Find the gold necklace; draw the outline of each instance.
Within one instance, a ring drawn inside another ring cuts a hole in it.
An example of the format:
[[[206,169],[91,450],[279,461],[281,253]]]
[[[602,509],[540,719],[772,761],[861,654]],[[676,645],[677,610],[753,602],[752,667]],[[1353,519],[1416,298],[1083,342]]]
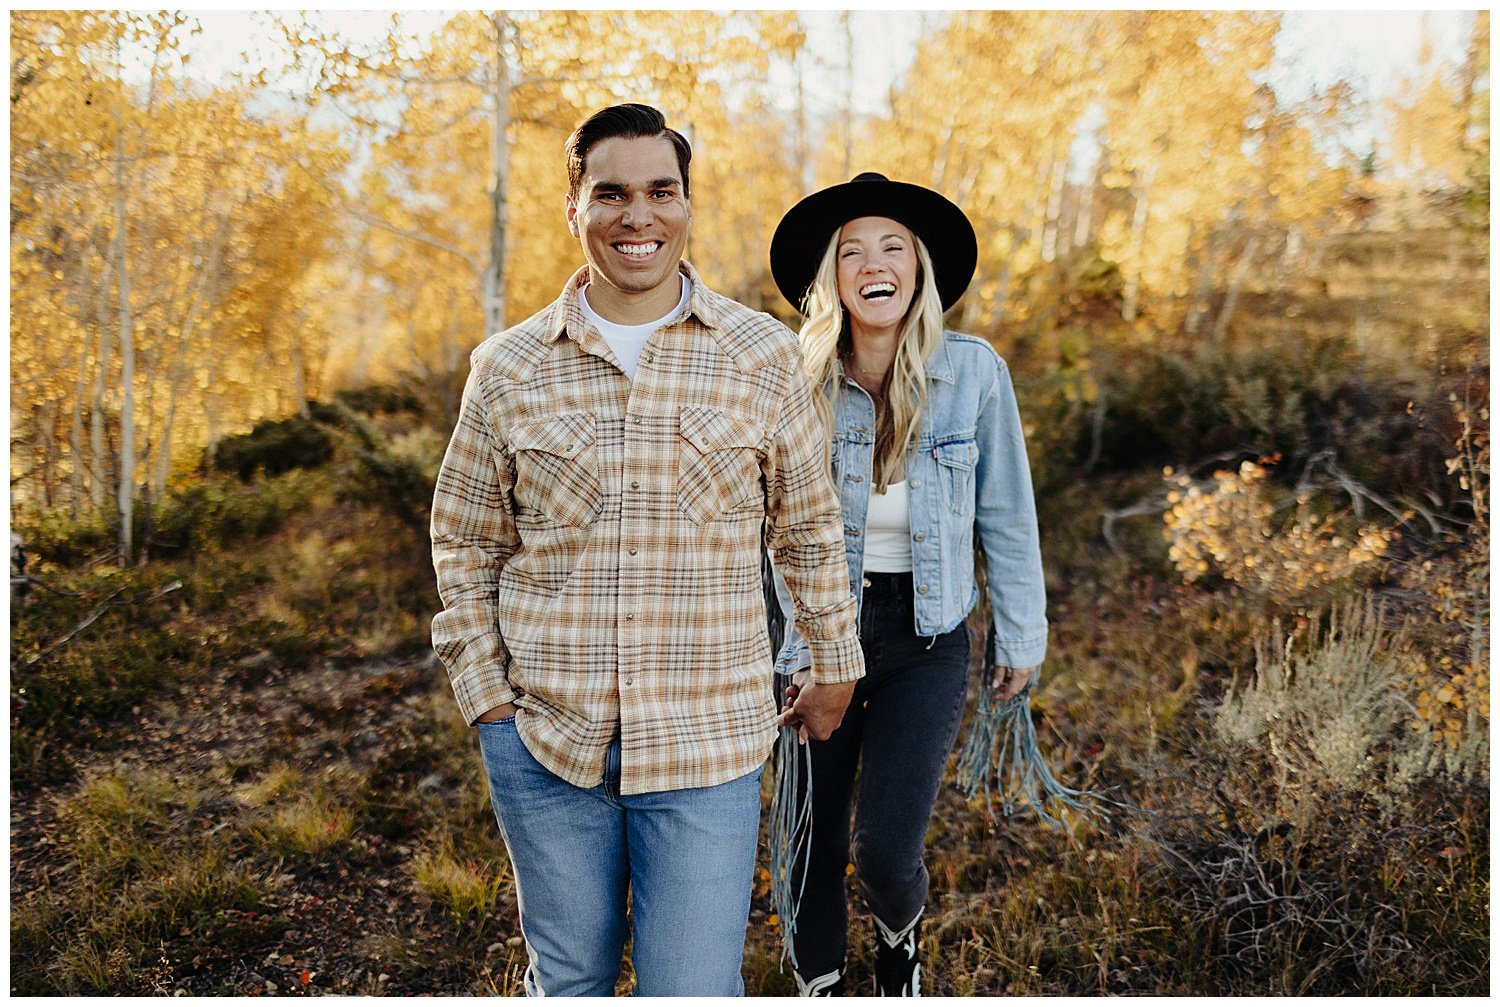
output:
[[[888,368],[879,374],[867,371],[853,364],[852,356],[845,356],[843,359],[844,366],[855,375],[857,380],[860,376],[883,385],[890,368]]]

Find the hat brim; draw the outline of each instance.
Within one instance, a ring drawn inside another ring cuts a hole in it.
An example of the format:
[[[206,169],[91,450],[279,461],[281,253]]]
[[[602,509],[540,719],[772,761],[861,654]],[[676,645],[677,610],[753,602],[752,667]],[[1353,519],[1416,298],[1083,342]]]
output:
[[[780,292],[793,307],[800,311],[832,234],[851,219],[873,216],[898,220],[920,238],[932,259],[936,285],[944,312],[960,299],[972,278],[977,262],[977,241],[972,225],[959,207],[935,191],[914,184],[883,179],[857,179],[810,194],[787,211],[775,230],[770,247],[771,272]]]

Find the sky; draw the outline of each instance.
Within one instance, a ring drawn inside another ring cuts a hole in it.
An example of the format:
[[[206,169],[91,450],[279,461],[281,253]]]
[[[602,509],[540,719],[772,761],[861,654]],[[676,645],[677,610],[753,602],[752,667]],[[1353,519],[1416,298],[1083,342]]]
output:
[[[1367,101],[1365,116],[1356,119],[1329,151],[1338,157],[1340,145],[1359,154],[1374,151],[1384,127],[1381,100],[1395,94],[1403,77],[1415,69],[1424,37],[1441,60],[1455,65],[1463,59],[1474,15],[1472,11],[1285,11],[1270,80],[1281,99],[1291,102],[1343,78]],[[825,125],[843,116],[846,100],[856,116],[877,116],[887,111],[887,96],[909,66],[921,35],[938,28],[947,15],[941,11],[866,10],[849,10],[847,24],[841,11],[802,11],[809,41],[802,79],[809,108],[822,110]],[[198,19],[204,31],[192,39],[192,71],[208,82],[248,65],[252,71],[277,56],[266,12],[188,12]],[[354,39],[376,39],[389,29],[392,10],[312,12],[308,15]],[[400,14],[404,31],[424,37],[443,24],[451,12],[404,10]],[[1095,148],[1089,127],[1081,129],[1071,171],[1080,179],[1089,173]],[[791,112],[797,83],[789,67],[773,68],[772,93],[785,96],[786,111]]]
[[[1436,11],[1287,11],[1278,48],[1277,82],[1289,97],[1344,77],[1372,99],[1392,94],[1401,76],[1414,67],[1425,28],[1440,55],[1456,61],[1462,58],[1473,14],[1469,10]],[[862,9],[850,12],[850,26],[855,45],[853,58],[854,104],[856,113],[878,113],[883,109],[886,95],[910,62],[923,25],[936,26],[942,13]],[[208,80],[243,66],[240,53],[247,48],[264,59],[273,54],[263,18],[246,12],[190,12],[205,29],[193,44],[195,69]],[[834,100],[842,96],[848,71],[845,66],[845,30],[838,11],[805,11],[810,48],[821,68],[811,70],[809,82]],[[390,10],[323,12],[319,15],[351,36],[373,37],[389,25]],[[402,22],[415,32],[428,33],[446,18],[443,12],[403,10]]]
[[[1343,77],[1371,97],[1392,95],[1403,73],[1415,66],[1424,30],[1431,39],[1438,54],[1454,62],[1463,59],[1473,18],[1473,11],[1446,10],[1438,11],[1291,11],[1284,14],[1282,34],[1278,41],[1278,56],[1294,86],[1312,83],[1323,87]]]

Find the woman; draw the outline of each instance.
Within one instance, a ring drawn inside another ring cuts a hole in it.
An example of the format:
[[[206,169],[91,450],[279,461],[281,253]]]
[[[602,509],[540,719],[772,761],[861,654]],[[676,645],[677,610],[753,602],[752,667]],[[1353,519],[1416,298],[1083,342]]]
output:
[[[985,670],[993,701],[1004,702],[1027,688],[1046,651],[1047,624],[1036,518],[1021,424],[1006,365],[985,341],[943,330],[942,314],[959,299],[973,275],[977,254],[975,233],[961,209],[934,191],[869,172],[804,198],[783,217],[771,244],[771,264],[779,290],[806,315],[801,333],[806,369],[822,392],[817,406],[830,436],[832,473],[841,496],[851,585],[858,601],[866,667],[840,727],[826,742],[810,742],[811,823],[806,866],[793,869],[792,889],[801,892],[787,930],[798,986],[803,995],[841,994],[847,932],[846,866],[851,860],[850,807],[854,806],[852,857],[861,894],[875,919],[875,995],[915,995],[920,992],[919,925],[928,890],[924,840],[963,708],[970,657],[966,618],[976,602],[975,540],[983,551],[993,622],[993,665]],[[788,710],[809,665],[807,644],[789,627],[777,672],[792,675]]]

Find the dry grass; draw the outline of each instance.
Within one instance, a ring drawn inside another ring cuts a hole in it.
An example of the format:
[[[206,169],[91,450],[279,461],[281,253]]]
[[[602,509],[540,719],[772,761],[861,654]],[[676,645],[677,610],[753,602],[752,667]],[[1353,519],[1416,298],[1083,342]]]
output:
[[[17,899],[12,906],[13,987],[17,991],[72,995],[114,993],[125,989],[164,993],[172,991],[170,969],[164,970],[161,949],[168,941],[179,947],[212,945],[225,915],[257,909],[270,889],[269,879],[235,858],[238,836],[210,836],[200,825],[205,816],[219,813],[204,781],[182,781],[156,772],[125,769],[87,782],[61,812],[61,830],[52,841],[64,856],[54,881]]]
[[[433,906],[450,916],[456,929],[467,929],[482,923],[486,915],[496,908],[505,889],[512,884],[508,863],[478,862],[456,858],[449,842],[415,855],[407,866],[416,887],[431,900]]]
[[[1407,536],[1336,585],[1351,604],[1334,614],[1320,590],[1287,604],[1225,578],[1184,582],[1170,563],[1158,509],[1119,522],[1111,547],[1099,537],[1102,515],[1163,490],[1158,469],[1069,481],[1057,458],[1043,511],[1052,631],[1047,669],[1033,702],[1043,746],[1064,783],[1111,790],[1134,806],[1076,845],[1026,815],[995,824],[948,788],[928,834],[931,900],[924,940],[929,993],[944,995],[1481,995],[1489,990],[1488,616],[1487,445],[1470,444],[1454,477],[1468,480],[1441,536]],[[22,658],[69,630],[103,594],[187,582],[172,604],[123,609],[13,678],[13,831],[12,992],[36,995],[301,992],[518,995],[524,960],[509,869],[487,797],[473,733],[459,720],[442,669],[425,662],[425,623],[437,605],[421,528],[323,493],[300,510],[275,504],[275,531],[249,543],[122,574],[48,568],[59,586],[79,592],[26,612],[12,642]],[[744,977],[752,996],[794,993],[760,883],[747,934]],[[856,898],[848,967],[851,993],[870,988],[870,924]],[[136,733],[148,715],[183,730]],[[405,446],[426,457],[435,440]]]

